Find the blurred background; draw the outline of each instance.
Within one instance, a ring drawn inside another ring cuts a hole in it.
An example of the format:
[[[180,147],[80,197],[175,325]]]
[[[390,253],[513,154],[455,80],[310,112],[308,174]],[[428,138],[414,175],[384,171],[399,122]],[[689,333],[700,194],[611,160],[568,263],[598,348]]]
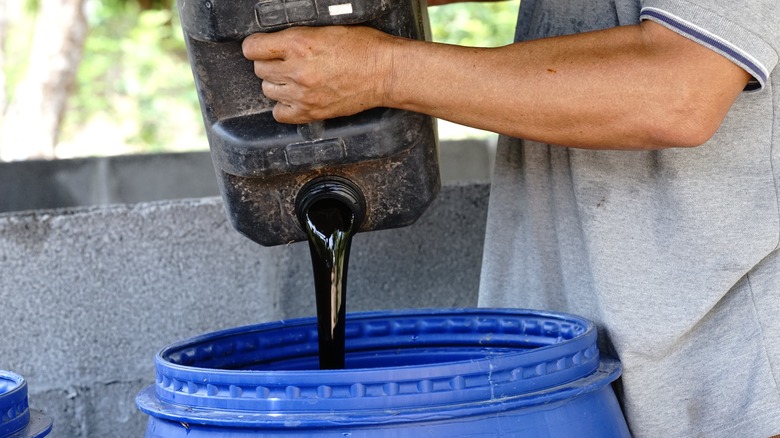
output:
[[[64,158],[204,150],[208,148],[174,0],[0,0],[0,161]],[[511,43],[519,0],[485,3],[462,3],[429,9],[433,41],[472,46],[493,47]],[[441,139],[491,138],[493,134],[440,121]]]

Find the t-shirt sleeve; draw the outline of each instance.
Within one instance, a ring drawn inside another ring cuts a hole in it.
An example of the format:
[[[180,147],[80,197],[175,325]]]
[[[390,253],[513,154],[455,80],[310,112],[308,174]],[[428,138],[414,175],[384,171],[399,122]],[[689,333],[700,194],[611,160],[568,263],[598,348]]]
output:
[[[780,0],[746,0],[742,1],[728,0],[641,0],[640,20],[652,20],[721,54],[747,71],[753,78],[745,90],[755,90],[764,88],[773,69],[777,67],[780,45]]]

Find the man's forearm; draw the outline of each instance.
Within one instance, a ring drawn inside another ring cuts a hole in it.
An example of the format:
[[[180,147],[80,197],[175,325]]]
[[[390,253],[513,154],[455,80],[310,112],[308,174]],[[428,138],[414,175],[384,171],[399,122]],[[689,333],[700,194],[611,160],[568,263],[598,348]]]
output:
[[[640,26],[629,26],[565,37],[544,39],[493,49],[479,49],[397,40],[393,52],[392,82],[384,105],[422,112],[455,122],[513,136],[568,146],[595,148],[647,149],[699,145],[712,135],[749,78],[746,72],[725,58],[654,23],[647,22]]]
[[[505,1],[503,0],[428,0],[427,2],[428,6],[437,6],[457,3],[474,2],[480,2],[485,3],[490,2]]]
[[[244,42],[244,54],[255,62],[255,73],[262,79],[265,96],[278,102],[273,114],[282,123],[300,123],[353,114],[372,107],[385,106],[421,112],[458,123],[513,136],[566,146],[589,148],[651,149],[700,145],[713,135],[750,76],[730,60],[651,21],[642,24],[555,38],[546,38],[493,49],[460,47],[398,38],[364,27],[291,28],[277,33],[251,35]]]

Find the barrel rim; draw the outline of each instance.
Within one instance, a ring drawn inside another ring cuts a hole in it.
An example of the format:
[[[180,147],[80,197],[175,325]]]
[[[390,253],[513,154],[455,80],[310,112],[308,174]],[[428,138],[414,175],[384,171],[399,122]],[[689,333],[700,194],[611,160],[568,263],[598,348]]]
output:
[[[185,424],[190,428],[196,425],[232,428],[283,429],[297,428],[304,429],[337,429],[347,425],[353,428],[444,420],[455,418],[463,419],[485,415],[489,415],[521,409],[541,408],[551,410],[580,398],[588,397],[604,389],[620,377],[622,370],[620,362],[610,357],[602,357],[598,370],[576,381],[530,393],[492,399],[483,402],[459,403],[444,406],[438,405],[392,409],[358,409],[324,412],[320,411],[294,412],[272,410],[260,411],[225,410],[187,406],[160,400],[157,396],[155,385],[149,385],[138,394],[136,402],[142,412],[155,418]]]
[[[468,342],[476,340],[489,344],[498,335],[481,331],[481,321],[488,321],[487,330],[508,321],[514,330],[526,330],[525,321],[532,321],[528,327],[550,324],[551,336],[562,329],[554,323],[569,325],[574,336],[561,340],[559,331],[554,342],[523,351],[504,353],[484,358],[409,366],[362,368],[352,368],[345,370],[253,371],[207,368],[174,363],[170,359],[178,353],[181,361],[192,359],[186,355],[211,354],[220,341],[235,339],[248,334],[294,333],[297,337],[293,341],[316,346],[316,338],[305,338],[307,329],[316,336],[316,318],[302,318],[238,327],[205,334],[177,342],[160,350],[156,356],[156,394],[161,402],[197,408],[239,410],[253,412],[280,411],[315,411],[348,410],[355,406],[361,409],[394,409],[404,407],[476,402],[540,391],[574,381],[597,371],[600,359],[597,346],[595,325],[587,319],[572,314],[522,309],[414,309],[352,313],[347,315],[346,328],[379,322],[413,320],[444,324],[443,330],[453,329],[452,337],[463,335],[456,330],[474,329]],[[363,341],[370,346],[382,340],[394,345],[398,343],[412,343],[409,333],[375,337],[367,336],[365,327],[359,326],[358,335],[347,344],[353,346]],[[206,345],[213,350],[207,353],[199,352],[197,347]],[[541,330],[535,342],[549,341]],[[230,354],[237,348],[234,341],[223,353]]]
[[[10,371],[0,370],[0,379],[11,383],[5,392],[0,393],[0,436],[4,436],[12,434],[25,428],[29,421],[30,415],[28,404],[28,389],[26,381],[21,375]]]

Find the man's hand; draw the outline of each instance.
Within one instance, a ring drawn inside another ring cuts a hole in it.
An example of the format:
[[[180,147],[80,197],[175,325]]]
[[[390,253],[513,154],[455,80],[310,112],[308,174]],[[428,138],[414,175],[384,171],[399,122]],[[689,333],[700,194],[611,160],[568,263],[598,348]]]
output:
[[[383,105],[391,77],[393,58],[393,37],[371,28],[361,27],[297,27],[274,33],[250,35],[243,42],[243,55],[253,61],[255,74],[263,80],[262,88],[265,96],[278,102],[272,112],[277,121],[285,123],[302,123],[355,114],[367,109]]]

